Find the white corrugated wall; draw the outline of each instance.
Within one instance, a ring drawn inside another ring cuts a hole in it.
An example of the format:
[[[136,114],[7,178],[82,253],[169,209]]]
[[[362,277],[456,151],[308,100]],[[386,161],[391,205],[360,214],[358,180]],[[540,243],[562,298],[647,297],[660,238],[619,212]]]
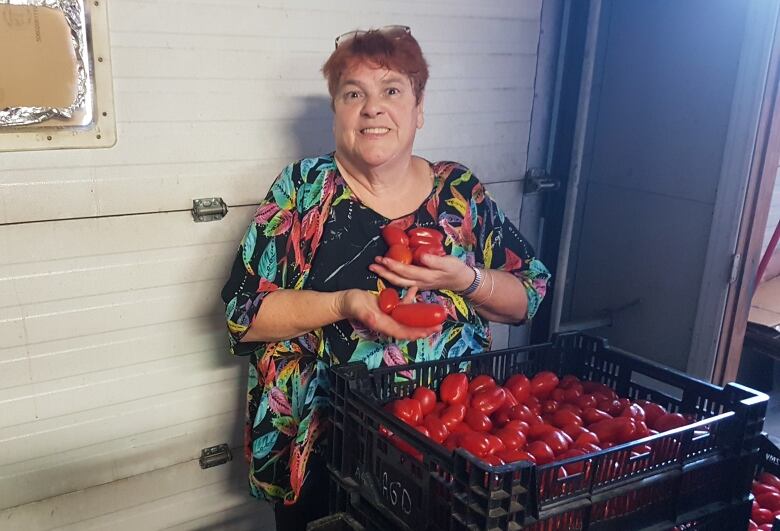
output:
[[[431,65],[425,125],[417,140],[417,153],[432,159],[455,159],[471,166],[517,223],[521,199],[519,179],[525,171],[542,0],[450,0],[400,1],[314,0],[112,0],[108,3],[118,142],[112,149],[0,153],[0,529],[71,529],[242,528],[245,517],[259,528],[265,511],[246,498],[239,455],[232,464],[201,472],[195,460],[203,447],[226,442],[240,447],[245,383],[243,362],[228,356],[219,293],[237,245],[254,207],[280,169],[291,160],[332,149],[331,120],[325,85],[318,70],[332,48],[335,35],[357,27],[408,24],[419,39]],[[223,221],[195,224],[188,213],[194,197],[222,196],[232,208]],[[497,329],[497,348],[507,344],[506,328]]]

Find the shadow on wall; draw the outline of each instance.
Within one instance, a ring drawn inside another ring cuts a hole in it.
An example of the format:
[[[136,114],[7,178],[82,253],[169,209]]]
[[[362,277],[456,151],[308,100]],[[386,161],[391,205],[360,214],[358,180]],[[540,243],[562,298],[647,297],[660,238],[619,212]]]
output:
[[[300,99],[299,106],[300,110],[297,116],[291,117],[291,126],[288,134],[292,152],[296,160],[305,157],[316,156],[333,151],[334,142],[332,128],[332,111],[330,107],[330,99],[325,96],[308,96]]]

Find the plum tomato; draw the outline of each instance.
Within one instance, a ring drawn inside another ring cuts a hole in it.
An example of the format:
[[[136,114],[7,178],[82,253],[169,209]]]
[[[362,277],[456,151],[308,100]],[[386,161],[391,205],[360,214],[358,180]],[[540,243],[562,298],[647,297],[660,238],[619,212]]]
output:
[[[390,315],[395,308],[400,304],[400,298],[396,289],[392,288],[386,288],[381,290],[378,297],[378,303],[381,311],[386,314]]]
[[[468,378],[466,374],[462,373],[451,373],[444,378],[441,383],[439,389],[439,396],[440,400],[448,404],[457,404],[466,402],[468,398]]]
[[[403,229],[393,225],[388,225],[381,229],[381,235],[388,246],[399,244],[405,246],[409,246],[409,238]]]
[[[531,394],[540,399],[547,398],[558,385],[559,381],[556,374],[550,371],[542,371],[533,376],[531,380]]]
[[[518,403],[522,403],[530,396],[531,388],[530,380],[524,374],[516,374],[507,379],[503,386],[514,396]]]
[[[412,398],[418,401],[421,405],[423,416],[426,416],[434,411],[437,402],[436,393],[427,387],[422,386],[415,389],[414,393],[412,394]]]
[[[446,311],[441,305],[433,303],[413,303],[409,304],[400,304],[394,308],[391,314],[392,318],[398,322],[407,326],[414,327],[432,327],[443,323],[446,318]]]
[[[395,260],[403,264],[408,265],[412,263],[413,259],[413,254],[409,247],[405,245],[400,244],[396,244],[390,246],[388,250],[384,256],[391,259]]]

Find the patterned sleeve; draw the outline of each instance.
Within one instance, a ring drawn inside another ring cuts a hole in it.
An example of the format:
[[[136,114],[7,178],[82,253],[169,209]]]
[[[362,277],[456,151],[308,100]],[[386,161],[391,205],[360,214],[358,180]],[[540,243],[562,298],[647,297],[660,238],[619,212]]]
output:
[[[300,266],[299,253],[294,254],[295,259],[289,260],[287,256],[290,244],[300,240],[300,223],[298,211],[295,207],[296,187],[293,178],[294,165],[288,165],[277,178],[266,196],[259,206],[252,221],[242,239],[227,282],[222,290],[222,298],[226,305],[226,315],[231,351],[235,355],[248,355],[257,347],[257,343],[240,343],[241,338],[246,334],[265,296],[275,290],[295,282]]]
[[[502,270],[511,273],[521,281],[526,290],[528,302],[527,319],[531,319],[537,311],[541,302],[545,295],[550,273],[541,261],[536,258],[534,250],[484,188],[482,184],[474,179],[471,191],[471,203],[476,212],[474,223],[474,232],[477,239],[477,245],[475,249],[475,261],[484,265],[485,268]]]

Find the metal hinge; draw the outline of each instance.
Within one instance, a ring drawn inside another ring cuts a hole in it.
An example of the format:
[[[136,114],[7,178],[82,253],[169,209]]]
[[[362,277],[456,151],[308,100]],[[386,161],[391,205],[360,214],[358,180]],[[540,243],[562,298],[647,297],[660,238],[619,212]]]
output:
[[[199,461],[201,469],[204,469],[224,464],[232,460],[232,454],[228,445],[226,444],[221,444],[219,445],[202,449]]]
[[[741,254],[738,253],[733,255],[732,260],[731,270],[729,280],[729,284],[733,283],[737,280],[739,272],[741,265]]]
[[[524,177],[524,188],[523,193],[527,195],[535,193],[553,191],[559,189],[561,184],[559,179],[552,178],[544,168],[529,168]]]
[[[192,215],[195,222],[203,222],[221,220],[227,213],[229,209],[221,197],[215,197],[213,198],[206,198],[194,199],[193,202]]]

